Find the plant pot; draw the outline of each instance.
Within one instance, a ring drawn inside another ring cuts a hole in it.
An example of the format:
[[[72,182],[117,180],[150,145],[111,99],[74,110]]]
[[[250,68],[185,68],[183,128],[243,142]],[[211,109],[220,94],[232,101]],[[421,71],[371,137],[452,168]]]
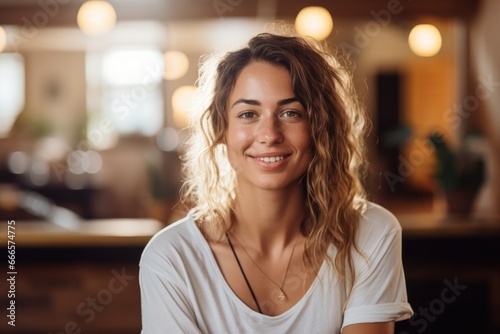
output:
[[[447,211],[448,214],[457,215],[467,216],[471,214],[476,196],[477,192],[470,189],[464,188],[458,188],[447,194],[446,193]]]

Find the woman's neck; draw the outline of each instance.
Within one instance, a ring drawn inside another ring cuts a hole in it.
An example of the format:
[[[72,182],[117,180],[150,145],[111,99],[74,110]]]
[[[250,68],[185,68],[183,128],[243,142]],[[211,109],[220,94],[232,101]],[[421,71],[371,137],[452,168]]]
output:
[[[300,183],[292,189],[276,190],[266,190],[253,188],[249,189],[238,189],[235,200],[233,225],[230,232],[240,238],[244,238],[247,244],[263,252],[267,252],[273,249],[277,250],[285,248],[296,239],[301,232],[301,225],[305,217],[305,199]]]

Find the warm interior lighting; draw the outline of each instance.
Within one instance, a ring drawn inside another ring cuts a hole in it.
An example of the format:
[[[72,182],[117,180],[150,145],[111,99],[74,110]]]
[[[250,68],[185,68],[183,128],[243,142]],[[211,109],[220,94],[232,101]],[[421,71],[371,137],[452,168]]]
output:
[[[302,9],[298,14],[295,21],[295,27],[298,33],[302,35],[307,35],[312,37],[318,40],[323,40],[327,38],[330,34],[333,28],[333,20],[328,10],[322,7],[316,6],[310,6]]]
[[[116,22],[116,14],[114,9],[111,4],[105,1],[87,1],[79,9],[77,17],[77,22],[80,29],[85,33],[91,35],[100,35],[105,33],[112,29]]]
[[[183,52],[177,51],[168,51],[164,53],[164,78],[167,80],[176,80],[182,78],[187,72],[189,67],[189,63],[188,58]]]
[[[7,42],[7,38],[6,33],[4,28],[0,26],[0,53],[5,49]]]
[[[175,125],[180,128],[186,127],[188,123],[187,116],[191,110],[194,94],[196,89],[195,86],[181,86],[175,90],[172,96],[173,117]]]
[[[442,44],[442,40],[441,35],[439,31],[434,25],[426,24],[419,24],[414,27],[411,31],[408,39],[409,45],[412,51],[417,55],[423,57],[430,57],[436,55],[440,51]]]

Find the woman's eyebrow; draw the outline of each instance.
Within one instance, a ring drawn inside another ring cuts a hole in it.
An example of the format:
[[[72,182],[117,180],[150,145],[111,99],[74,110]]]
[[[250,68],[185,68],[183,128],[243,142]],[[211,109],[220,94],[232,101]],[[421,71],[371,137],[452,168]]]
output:
[[[237,100],[232,104],[230,108],[233,108],[235,105],[240,104],[245,104],[257,106],[261,106],[261,102],[257,100],[251,99],[246,99],[242,98]]]
[[[260,101],[253,99],[246,99],[242,98],[237,100],[232,104],[230,108],[232,108],[236,105],[239,104],[245,104],[249,105],[260,106],[262,105]],[[299,102],[299,100],[295,97],[291,97],[289,98],[283,99],[279,101],[278,101],[277,105],[280,106],[287,105],[295,102]]]
[[[296,97],[293,97],[285,99],[279,101],[278,104],[280,106],[286,105],[289,104],[296,102],[300,102]]]

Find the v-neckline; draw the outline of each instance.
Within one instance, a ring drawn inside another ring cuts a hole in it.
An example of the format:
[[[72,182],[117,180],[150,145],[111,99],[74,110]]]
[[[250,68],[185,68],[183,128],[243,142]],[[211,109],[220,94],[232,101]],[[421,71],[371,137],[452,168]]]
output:
[[[321,277],[323,277],[327,266],[326,259],[324,259],[313,281],[305,293],[297,302],[284,312],[276,315],[267,315],[254,310],[239,298],[230,286],[223,274],[221,269],[218,264],[213,252],[208,241],[206,240],[201,231],[192,217],[190,217],[190,222],[195,230],[198,238],[202,241],[201,244],[207,254],[210,264],[225,290],[227,295],[246,312],[253,317],[261,317],[269,319],[279,319],[287,317],[298,309],[300,309],[314,291],[320,282]],[[328,249],[328,254],[331,252]]]

